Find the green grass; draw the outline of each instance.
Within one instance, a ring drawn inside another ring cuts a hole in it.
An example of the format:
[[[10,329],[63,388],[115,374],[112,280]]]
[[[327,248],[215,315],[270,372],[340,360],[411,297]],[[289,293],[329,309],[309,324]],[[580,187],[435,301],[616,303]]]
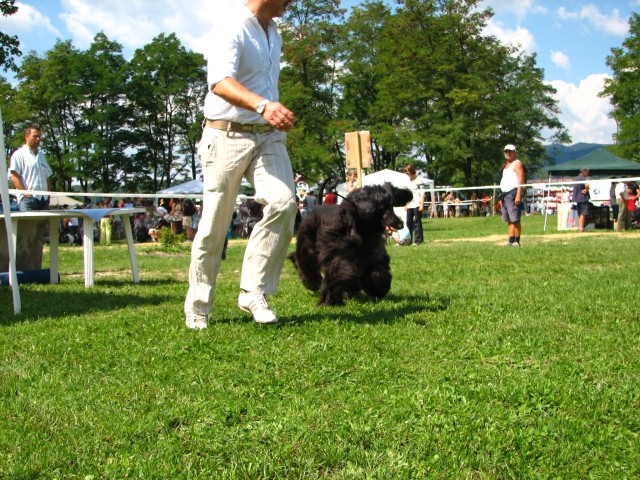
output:
[[[182,312],[189,258],[187,246],[164,253],[158,245],[137,245],[141,284],[131,284],[126,246],[96,247],[96,287],[83,288],[81,248],[61,246],[61,285],[22,285],[23,314],[13,316],[10,288],[0,288],[0,479],[200,478],[204,479],[305,478],[357,479],[636,478],[640,477],[640,330],[637,267],[640,257],[637,235],[555,233],[555,216],[544,234],[542,217],[524,217],[522,249],[497,247],[506,239],[506,228],[498,218],[425,220],[425,245],[390,249],[394,280],[391,294],[381,302],[360,296],[335,309],[316,307],[316,297],[302,288],[291,265],[286,265],[278,294],[270,300],[281,321],[277,327],[259,327],[235,307],[244,243],[232,241],[219,278],[214,322],[202,333],[185,329]]]

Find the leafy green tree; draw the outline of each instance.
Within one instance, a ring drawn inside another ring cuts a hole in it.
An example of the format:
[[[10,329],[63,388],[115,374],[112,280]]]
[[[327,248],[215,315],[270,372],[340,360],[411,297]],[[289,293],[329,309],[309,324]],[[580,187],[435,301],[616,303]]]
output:
[[[76,147],[70,159],[75,165],[75,176],[85,192],[90,187],[98,191],[108,192],[122,189],[126,191],[136,191],[136,185],[128,183],[127,168],[129,164],[126,149],[133,141],[126,126],[131,116],[130,107],[127,102],[126,93],[128,82],[128,64],[122,54],[122,45],[109,40],[104,33],[98,33],[87,51],[81,53],[79,60],[76,64],[80,69],[76,76],[78,82],[79,94],[83,99],[80,108],[81,121],[72,141]]]
[[[613,78],[605,80],[605,86],[600,95],[610,97],[613,108],[611,116],[617,123],[618,131],[615,136],[616,144],[612,149],[622,157],[640,161],[640,97],[638,93],[640,86],[640,14],[633,12],[630,18],[630,34],[624,41],[621,47],[612,49],[611,54],[607,58],[607,65],[613,70]]]
[[[336,126],[338,106],[340,95],[337,79],[340,67],[338,55],[342,40],[342,30],[341,23],[344,12],[335,0],[300,0],[291,4],[281,29],[284,41],[283,59],[285,66],[281,73],[281,101],[295,113],[297,118],[297,125],[289,134],[289,151],[294,168],[315,180],[345,168],[340,136],[344,137],[344,132]]]
[[[83,56],[70,41],[57,41],[53,48],[40,57],[33,51],[25,57],[17,74],[20,83],[17,88],[16,100],[19,104],[20,118],[15,118],[21,128],[30,123],[38,123],[43,131],[42,146],[54,173],[52,180],[55,190],[70,190],[73,179],[77,173],[75,158],[77,157],[74,139],[83,128],[82,107],[84,100],[79,87]]]
[[[22,139],[17,137],[22,137],[15,128],[14,116],[15,108],[15,98],[16,92],[12,85],[2,77],[0,77],[0,109],[2,113],[2,117],[3,123],[2,127],[5,140],[5,156],[8,159],[16,147],[22,144]]]
[[[339,81],[342,86],[342,95],[339,111],[339,118],[343,120],[342,125],[347,131],[367,130],[371,132],[372,148],[372,169],[376,171],[385,168],[395,168],[397,159],[404,153],[408,154],[410,141],[402,140],[404,131],[402,127],[403,118],[392,109],[379,109],[377,103],[379,99],[379,85],[387,74],[381,62],[380,56],[384,39],[386,26],[392,15],[389,7],[382,0],[368,1],[353,9],[346,25],[346,40],[344,45],[342,59],[345,66]]]
[[[196,84],[203,83],[206,76],[204,56],[186,50],[174,34],[167,35],[161,34],[153,39],[151,43],[135,51],[131,64],[131,79],[128,98],[133,108],[132,127],[136,142],[132,165],[132,170],[136,176],[135,180],[142,188],[153,191],[169,186],[173,178],[182,174],[187,169],[195,170],[195,149],[193,121],[198,118],[194,107],[203,103],[205,90],[196,88]],[[184,155],[185,149],[190,155]]]
[[[386,25],[381,60],[385,75],[378,84],[379,92],[376,108],[389,117],[394,114],[400,123],[394,127],[398,151],[409,151],[415,159],[426,162],[429,174],[438,182],[460,184],[469,186],[493,181],[502,159],[499,154],[505,140],[519,144],[522,155],[532,167],[543,160],[542,129],[556,130],[557,139],[567,141],[566,132],[556,117],[557,107],[551,96],[555,91],[543,83],[543,71],[535,66],[535,56],[527,56],[501,44],[495,38],[483,36],[482,32],[492,14],[491,10],[479,10],[479,0],[406,0]]]
[[[11,70],[16,71],[17,67],[13,58],[13,57],[22,55],[19,47],[20,43],[17,36],[11,36],[0,31],[0,65],[5,72]],[[0,0],[0,12],[4,16],[8,16],[14,14],[18,11],[18,7],[15,4],[15,0]]]

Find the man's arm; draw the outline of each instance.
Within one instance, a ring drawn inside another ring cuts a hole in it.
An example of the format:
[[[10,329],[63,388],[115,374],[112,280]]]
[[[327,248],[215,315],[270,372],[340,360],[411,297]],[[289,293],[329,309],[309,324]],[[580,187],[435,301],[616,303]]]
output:
[[[14,187],[14,189],[19,190],[27,190],[26,186],[23,181],[21,176],[16,172],[12,170],[10,173],[10,179]],[[29,195],[25,194],[24,197],[31,197],[31,195]]]
[[[523,186],[525,182],[525,177],[524,168],[521,162],[519,160],[514,166],[514,170],[517,176],[518,180],[518,185],[516,193],[515,202],[518,203],[522,203],[522,194]]]
[[[213,87],[212,92],[234,106],[254,111],[257,105],[265,99],[244,87],[243,85],[233,78],[228,77],[217,83]],[[273,101],[268,102],[262,116],[270,125],[279,130],[284,131],[288,131],[293,127],[295,120],[294,114],[280,103]]]

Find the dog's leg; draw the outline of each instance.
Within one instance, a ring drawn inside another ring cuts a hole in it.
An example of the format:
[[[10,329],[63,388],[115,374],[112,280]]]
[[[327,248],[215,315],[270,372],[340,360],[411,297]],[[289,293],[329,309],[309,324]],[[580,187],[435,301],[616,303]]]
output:
[[[321,288],[322,278],[320,267],[317,236],[318,231],[321,227],[321,220],[317,215],[311,214],[301,225],[298,231],[296,239],[296,251],[288,257],[293,261],[297,269],[299,277],[306,288],[312,291],[317,291]]]
[[[361,288],[360,284],[361,270],[357,264],[353,262],[353,257],[336,257],[327,265],[323,266],[323,270],[325,274],[320,293],[319,305],[335,306],[344,304],[344,300],[357,294]]]
[[[390,291],[392,276],[390,270],[390,257],[385,253],[370,257],[369,261],[365,265],[362,280],[362,288],[365,293],[375,298],[383,298]]]

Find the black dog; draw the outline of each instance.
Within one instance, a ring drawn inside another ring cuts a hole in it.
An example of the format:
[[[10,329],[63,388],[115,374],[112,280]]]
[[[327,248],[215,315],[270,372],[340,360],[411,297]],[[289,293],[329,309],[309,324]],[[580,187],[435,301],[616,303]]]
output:
[[[296,250],[289,258],[295,263],[300,278],[307,289],[320,292],[319,305],[342,305],[345,299],[353,296],[361,290],[376,298],[382,298],[389,292],[391,284],[390,258],[386,251],[384,235],[389,229],[396,230],[403,227],[403,221],[394,213],[393,208],[406,205],[413,197],[411,190],[395,188],[389,182],[382,186],[366,186],[351,192],[340,205],[320,205],[302,223],[298,231]]]

